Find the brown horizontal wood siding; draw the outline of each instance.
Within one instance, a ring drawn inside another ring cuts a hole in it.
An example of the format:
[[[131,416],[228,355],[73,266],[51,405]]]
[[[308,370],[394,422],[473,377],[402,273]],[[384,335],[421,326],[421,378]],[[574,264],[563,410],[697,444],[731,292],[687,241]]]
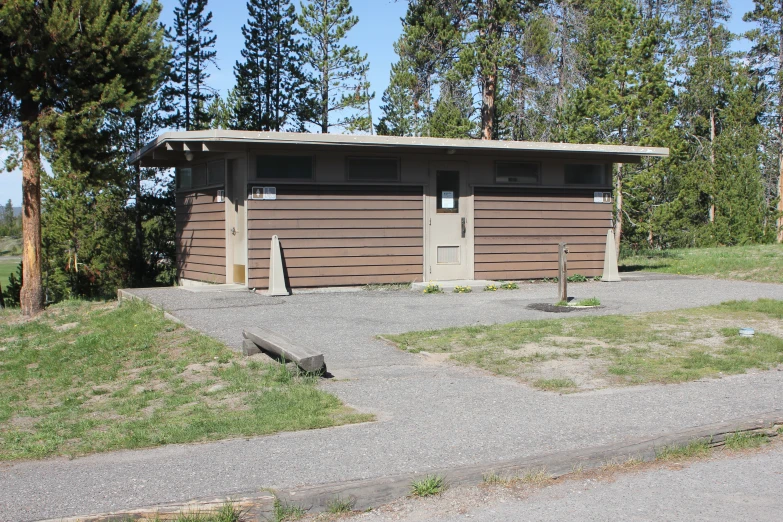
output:
[[[548,190],[507,187],[475,187],[474,192],[475,218],[475,279],[509,280],[549,278],[558,276],[558,243],[565,242],[569,248],[568,261],[569,275],[578,274],[593,277],[602,274],[607,229],[611,228],[612,205],[593,203],[593,191],[564,190],[560,192]]]
[[[176,204],[176,222],[177,270],[178,278],[214,283],[226,283],[225,203],[214,203],[217,189],[204,190],[178,194]]]
[[[402,283],[422,280],[423,264],[423,193],[421,187],[364,185],[277,185],[275,200],[248,200],[248,257],[249,287],[254,288],[268,288],[271,237],[275,234],[279,237],[291,286],[296,288],[361,285],[375,283]]]

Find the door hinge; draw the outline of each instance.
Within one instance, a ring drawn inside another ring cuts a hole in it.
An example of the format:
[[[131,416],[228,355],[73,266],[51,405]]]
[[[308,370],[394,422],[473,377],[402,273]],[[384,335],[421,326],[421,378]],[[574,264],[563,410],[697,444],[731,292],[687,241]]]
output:
[[[429,224],[431,227],[431,218],[429,218]]]

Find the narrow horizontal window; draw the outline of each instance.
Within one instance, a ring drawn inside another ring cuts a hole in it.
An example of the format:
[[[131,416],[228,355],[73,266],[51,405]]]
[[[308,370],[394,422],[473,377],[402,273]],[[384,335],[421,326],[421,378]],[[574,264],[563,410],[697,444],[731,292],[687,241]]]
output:
[[[349,158],[347,179],[351,181],[395,181],[399,180],[399,164],[397,158]]]
[[[177,187],[180,189],[188,189],[192,187],[192,168],[178,168],[176,177],[177,181]]]
[[[313,179],[313,164],[312,157],[308,156],[283,156],[259,155],[256,159],[256,179]]]
[[[606,165],[602,164],[570,164],[565,166],[565,184],[570,185],[607,185],[607,170]]]
[[[540,180],[540,164],[536,163],[522,162],[496,162],[496,183],[523,184],[539,184]]]
[[[207,167],[207,171],[208,185],[221,185],[225,183],[225,160],[216,160],[208,163]]]

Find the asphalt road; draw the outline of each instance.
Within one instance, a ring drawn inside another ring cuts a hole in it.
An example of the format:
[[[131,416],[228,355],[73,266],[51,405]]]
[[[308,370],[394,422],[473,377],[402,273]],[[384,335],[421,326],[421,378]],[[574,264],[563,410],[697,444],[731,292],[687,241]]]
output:
[[[492,491],[469,488],[448,492],[440,499],[408,499],[350,519],[359,522],[444,522],[468,520],[478,522],[560,522],[565,520],[586,521],[678,521],[686,522],[709,521],[779,521],[783,512],[783,446],[778,444],[776,449],[748,456],[738,456],[692,463],[681,469],[662,468],[646,471],[622,473],[613,477],[611,481],[572,479],[522,496],[497,488]]]
[[[783,408],[783,371],[761,372],[670,386],[641,386],[564,395],[534,390],[512,379],[494,377],[474,369],[430,363],[421,355],[404,353],[374,337],[379,334],[460,325],[481,324],[554,316],[524,308],[527,304],[554,299],[555,285],[533,284],[512,292],[427,295],[410,292],[373,292],[297,295],[280,299],[245,292],[194,293],[175,288],[136,291],[202,331],[238,346],[244,326],[263,326],[322,350],[333,378],[322,386],[358,410],[377,413],[378,422],[335,428],[227,441],[94,455],[72,460],[57,459],[0,466],[0,521],[18,521],[111,511],[211,496],[216,497],[278,487],[367,478],[453,466],[495,462],[652,436]],[[783,285],[654,276],[647,279],[614,283],[588,283],[571,286],[571,294],[578,298],[598,296],[605,305],[604,309],[571,314],[631,313],[698,306],[732,299],[783,298]]]

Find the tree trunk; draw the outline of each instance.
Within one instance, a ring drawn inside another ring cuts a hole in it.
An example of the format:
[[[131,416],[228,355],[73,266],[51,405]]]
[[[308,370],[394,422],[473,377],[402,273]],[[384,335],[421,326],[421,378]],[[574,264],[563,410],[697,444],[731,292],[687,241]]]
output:
[[[780,160],[779,169],[778,192],[778,210],[780,215],[777,221],[778,228],[777,241],[779,243],[783,243],[783,155],[781,155]]]
[[[321,91],[321,108],[322,112],[321,117],[321,131],[324,135],[329,132],[329,81],[328,74],[325,69],[323,76]]]
[[[142,286],[146,269],[146,265],[144,259],[144,241],[143,218],[142,195],[142,176],[140,162],[137,162],[134,167],[135,217],[135,246],[134,281],[137,286]],[[137,113],[134,118],[135,132],[135,145],[137,151],[143,146],[140,134],[143,116]]]
[[[44,298],[42,286],[41,251],[41,201],[40,178],[40,131],[38,125],[38,105],[30,99],[22,102],[20,113],[22,122],[23,154],[22,166],[23,182],[23,207],[22,218],[23,262],[22,285],[20,299],[22,314],[28,316],[34,316],[44,309]]]
[[[715,158],[714,145],[716,137],[716,131],[715,112],[714,108],[710,108],[710,151],[711,173],[710,179],[711,183],[710,192],[710,200],[709,219],[710,223],[714,223],[716,211],[715,200],[714,194],[715,194],[716,179],[715,164]]]
[[[482,123],[481,139],[486,140],[492,140],[494,137],[494,124],[497,75],[494,72],[484,77],[482,96],[481,125]]]
[[[617,163],[617,175],[615,183],[616,199],[616,209],[615,232],[616,251],[618,262],[620,258],[620,247],[623,229],[622,224],[623,196],[622,192],[623,186],[623,163]]]

